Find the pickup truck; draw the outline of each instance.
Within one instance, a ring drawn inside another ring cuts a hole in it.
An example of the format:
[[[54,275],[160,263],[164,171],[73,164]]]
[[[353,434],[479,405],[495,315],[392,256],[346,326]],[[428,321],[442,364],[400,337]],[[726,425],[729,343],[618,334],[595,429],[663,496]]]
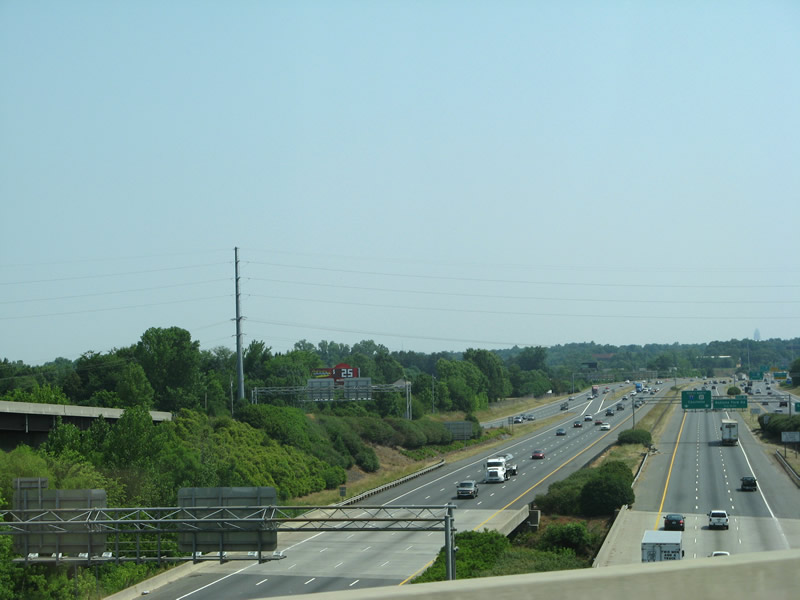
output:
[[[727,530],[729,527],[729,518],[727,512],[723,510],[713,510],[708,513],[709,520],[708,525],[709,529],[718,528],[723,528]]]

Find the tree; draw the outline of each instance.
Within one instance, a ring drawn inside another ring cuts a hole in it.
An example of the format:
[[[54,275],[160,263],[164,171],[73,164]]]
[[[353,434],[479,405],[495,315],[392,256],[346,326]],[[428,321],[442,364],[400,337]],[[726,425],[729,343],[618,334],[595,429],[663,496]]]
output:
[[[191,394],[196,392],[195,387],[199,380],[199,367],[200,361],[199,342],[192,341],[189,332],[177,327],[165,328],[150,328],[143,335],[135,350],[135,356],[145,373],[153,389],[156,406],[161,410],[174,411],[182,407],[175,402],[183,403],[188,398],[192,404],[196,403],[197,398],[191,398]],[[186,393],[181,394],[179,389]]]
[[[487,395],[490,402],[496,401],[505,398],[511,393],[512,389],[507,370],[498,356],[486,350],[468,349],[464,355],[464,359],[473,363],[481,372],[486,377],[487,383]]]
[[[116,392],[119,398],[120,407],[125,408],[136,406],[142,406],[148,409],[152,408],[154,400],[154,391],[148,380],[144,370],[139,364],[130,363],[123,368],[116,385]]]
[[[540,346],[535,347],[524,347],[514,359],[514,363],[517,364],[522,371],[546,370],[546,366],[547,350]]]
[[[789,371],[789,376],[791,377],[793,385],[797,386],[800,382],[800,357],[799,359],[794,360],[791,365]]]

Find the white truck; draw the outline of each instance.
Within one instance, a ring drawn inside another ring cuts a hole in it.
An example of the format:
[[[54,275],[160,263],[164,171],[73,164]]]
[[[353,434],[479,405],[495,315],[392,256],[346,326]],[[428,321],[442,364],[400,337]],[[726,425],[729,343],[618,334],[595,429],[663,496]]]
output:
[[[511,475],[517,475],[517,465],[512,463],[513,457],[510,453],[489,458],[486,462],[486,471],[485,480],[487,483],[496,482],[503,482],[509,479]]]
[[[731,419],[722,419],[720,428],[721,434],[721,445],[738,445],[738,421]]]
[[[644,532],[641,544],[641,557],[642,562],[657,562],[671,560],[680,560],[684,557],[684,552],[682,548],[682,533],[678,531],[650,530]]]

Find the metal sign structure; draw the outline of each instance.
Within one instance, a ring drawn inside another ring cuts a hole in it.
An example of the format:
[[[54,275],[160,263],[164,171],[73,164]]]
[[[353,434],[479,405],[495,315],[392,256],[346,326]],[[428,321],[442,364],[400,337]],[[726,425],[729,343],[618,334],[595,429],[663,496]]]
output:
[[[277,397],[290,398],[298,402],[318,402],[372,400],[375,393],[402,392],[410,386],[410,382],[387,384],[371,384],[371,378],[356,378],[344,379],[342,385],[336,385],[334,379],[324,378],[309,379],[306,386],[258,387],[251,389],[251,403],[258,404],[260,399],[264,397]]]
[[[113,550],[97,555],[87,553],[77,556],[65,556],[60,552],[48,557],[29,554],[13,561],[26,564],[57,563],[96,564],[107,562],[137,562],[257,560],[261,562],[284,558],[283,552],[262,555],[263,548],[229,554],[224,541],[227,532],[261,530],[273,532],[376,532],[381,531],[444,532],[448,579],[455,579],[454,544],[454,504],[426,506],[224,506],[145,508],[111,508],[29,509],[0,511],[0,535],[24,536],[39,535],[43,532],[57,536],[69,534],[76,527],[105,534]],[[179,534],[217,534],[220,550],[207,557],[195,551],[189,556],[165,556],[164,540],[173,542]],[[156,545],[143,543],[155,536]],[[246,550],[241,544],[233,550]]]

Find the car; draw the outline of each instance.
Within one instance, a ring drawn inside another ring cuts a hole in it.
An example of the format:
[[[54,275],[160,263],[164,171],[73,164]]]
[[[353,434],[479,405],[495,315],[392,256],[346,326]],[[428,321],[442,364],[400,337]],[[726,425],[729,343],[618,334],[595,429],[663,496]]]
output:
[[[753,476],[745,476],[741,478],[741,484],[740,489],[743,491],[757,491],[758,487],[756,478]]]
[[[605,415],[608,416],[614,416],[614,413],[615,415],[614,409],[610,408],[606,410]]]
[[[517,424],[518,423],[523,423],[523,417],[521,416],[515,416],[513,419],[513,423]]]
[[[602,419],[596,419],[594,423],[595,426],[602,425],[603,425],[603,423]]]
[[[476,498],[479,492],[479,488],[477,482],[473,480],[466,480],[457,484],[457,497],[461,498],[466,497]]]
[[[583,425],[584,424],[580,421],[575,421],[573,424],[573,428],[581,428]]]
[[[760,388],[756,388],[755,392],[756,394],[760,394],[761,393],[761,389]]]
[[[585,415],[584,417],[584,421],[589,422],[591,422],[593,419],[591,415]]]
[[[560,409],[563,410],[568,410],[569,408],[569,404],[567,403],[563,403],[560,405]]]
[[[611,427],[609,423],[602,423],[600,427],[600,430],[610,430]]]
[[[560,428],[556,430],[556,435],[559,436],[565,436],[566,434],[566,430],[562,428]]]
[[[729,529],[729,518],[727,512],[724,510],[711,510],[708,514],[709,521],[708,524],[708,529],[718,528]]]
[[[780,401],[779,402],[779,406],[782,407],[788,407],[788,401],[782,400]]]
[[[527,421],[535,421],[536,419],[536,417],[532,414],[527,414],[526,413],[525,418]]]
[[[730,553],[726,551],[714,551],[708,556],[713,557],[731,556],[730,555]]]
[[[545,458],[545,454],[543,450],[537,449],[535,450],[534,450],[531,456],[532,459],[543,459]]]
[[[570,396],[569,399],[569,401],[574,401],[575,399],[575,397],[574,396]]]
[[[671,513],[664,516],[664,530],[672,530],[685,531],[685,520],[682,514]]]
[[[619,411],[621,411],[625,409],[624,404],[620,403],[619,402],[616,406],[616,410]]]

